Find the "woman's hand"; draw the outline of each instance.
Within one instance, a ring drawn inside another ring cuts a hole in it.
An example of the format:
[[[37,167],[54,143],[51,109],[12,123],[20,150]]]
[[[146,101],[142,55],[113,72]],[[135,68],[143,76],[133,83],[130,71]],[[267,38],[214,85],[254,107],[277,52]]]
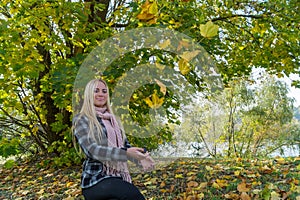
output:
[[[144,154],[144,149],[142,148],[135,147],[131,147],[127,149],[127,156],[131,157],[139,161],[144,159],[146,158],[148,154]]]
[[[154,169],[155,165],[155,163],[151,156],[147,153],[147,154],[146,158],[140,161],[141,164],[144,170],[145,171],[149,171]]]

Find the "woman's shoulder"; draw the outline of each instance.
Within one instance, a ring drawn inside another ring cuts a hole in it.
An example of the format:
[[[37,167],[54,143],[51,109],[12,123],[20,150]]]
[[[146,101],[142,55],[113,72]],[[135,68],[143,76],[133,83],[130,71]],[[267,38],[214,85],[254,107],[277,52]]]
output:
[[[84,114],[80,113],[76,114],[73,116],[72,122],[74,123],[80,120],[81,121],[88,121],[88,117]]]

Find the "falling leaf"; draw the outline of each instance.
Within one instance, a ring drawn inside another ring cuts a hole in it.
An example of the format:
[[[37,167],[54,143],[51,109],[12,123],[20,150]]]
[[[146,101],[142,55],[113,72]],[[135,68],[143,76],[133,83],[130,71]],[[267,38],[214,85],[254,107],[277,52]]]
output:
[[[158,8],[157,3],[158,2],[154,1],[150,4],[149,9],[149,13],[155,15],[158,13]]]
[[[185,75],[189,73],[191,69],[190,70],[190,66],[189,64],[186,60],[182,58],[182,59],[179,60],[178,65],[179,65],[179,69],[182,75]]]
[[[193,51],[187,51],[183,52],[180,56],[185,59],[185,60],[190,61],[195,57],[201,52],[200,50],[197,50]]]
[[[157,94],[157,92],[155,89],[154,94],[151,95],[151,99],[150,97],[145,98],[144,100],[150,108],[156,109],[160,107],[164,102],[164,97],[160,98],[159,97]]]
[[[158,6],[156,1],[153,1],[151,2],[147,0],[146,1],[141,7],[142,9],[141,11],[137,16],[138,19],[144,22],[147,22],[148,24],[152,24],[156,23],[156,16],[158,13]]]
[[[284,164],[285,163],[285,159],[281,157],[279,157],[274,160],[279,164]]]
[[[170,39],[166,39],[168,40],[165,40],[161,43],[159,45],[160,48],[165,49],[167,48],[165,47],[168,47],[171,43]]]
[[[163,70],[164,70],[165,67],[166,66],[159,63],[155,63],[155,65],[158,69]]]
[[[209,21],[205,24],[201,24],[200,27],[200,32],[202,36],[207,38],[211,38],[219,34],[218,33],[219,26],[214,24],[212,21]]]
[[[243,46],[239,46],[239,49],[242,50],[247,46],[245,45]]]
[[[160,86],[160,91],[165,95],[167,90],[166,86],[160,81],[156,79],[155,78],[155,82],[158,83],[156,84]]]
[[[184,46],[184,48],[188,48],[190,45],[188,40],[184,40],[184,39],[180,41],[179,40],[179,44],[177,48],[177,51],[180,51]]]

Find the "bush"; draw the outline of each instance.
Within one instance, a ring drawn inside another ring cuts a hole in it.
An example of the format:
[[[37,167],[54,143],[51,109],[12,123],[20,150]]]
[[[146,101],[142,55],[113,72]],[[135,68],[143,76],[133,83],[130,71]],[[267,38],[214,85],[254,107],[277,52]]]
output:
[[[20,146],[20,140],[17,138],[8,139],[8,138],[1,137],[0,140],[0,156],[4,157],[5,158],[10,157],[8,156],[16,155],[20,153],[19,144]]]

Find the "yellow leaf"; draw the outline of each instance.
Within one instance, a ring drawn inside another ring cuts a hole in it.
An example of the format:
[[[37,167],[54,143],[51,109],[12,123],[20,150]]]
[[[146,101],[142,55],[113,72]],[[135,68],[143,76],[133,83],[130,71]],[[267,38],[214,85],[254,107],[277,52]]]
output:
[[[271,200],[280,200],[281,199],[279,194],[277,192],[273,191],[271,193]]]
[[[155,0],[151,5],[150,3],[149,9],[149,13],[155,15],[158,13],[158,8],[157,3]]]
[[[141,20],[147,20],[145,21],[152,19],[154,16],[151,14],[145,13],[141,13],[137,15],[137,18]]]
[[[194,171],[191,171],[187,173],[187,177],[188,176],[196,175],[198,173]]]
[[[183,40],[180,41],[178,47],[177,46],[177,51],[180,51],[184,46],[184,48],[188,48],[190,45],[188,41],[183,39]]]
[[[212,187],[217,188],[215,189],[220,189],[221,187],[217,184],[219,183],[214,182],[212,185]]]
[[[179,69],[182,75],[185,75],[189,73],[191,69],[190,70],[189,64],[186,60],[182,58],[183,59],[180,59],[178,63],[179,67]]]
[[[72,106],[68,105],[66,108],[67,111],[71,112],[72,110]]]
[[[156,79],[155,78],[155,82],[158,83],[156,84],[160,86],[160,91],[165,95],[167,90],[166,86],[160,81]]]
[[[247,192],[251,189],[247,188],[247,186],[245,182],[241,182],[237,187],[237,190],[240,192]]]
[[[195,181],[191,181],[187,183],[187,186],[190,187],[197,187],[199,184]]]
[[[202,200],[200,199],[204,199],[204,195],[205,197],[204,193],[199,193],[201,194],[197,194],[197,199]]]
[[[160,185],[160,188],[162,188],[166,186],[166,184],[163,180]]]
[[[232,193],[231,192],[229,193],[224,195],[226,199],[239,199],[240,196],[238,194]]]
[[[165,67],[166,66],[159,63],[155,63],[156,67],[161,70],[164,70]]]
[[[207,182],[204,182],[200,183],[200,184],[198,188],[202,189],[206,188],[208,183]]]
[[[146,22],[151,25],[156,23],[157,22],[157,18],[153,17],[155,18],[153,18],[150,20]]]
[[[32,129],[33,134],[34,133],[38,133],[37,132],[39,128],[38,126],[34,126]]]
[[[68,182],[66,185],[66,187],[70,187],[70,186],[74,185],[74,182]]]
[[[146,186],[148,185],[152,185],[152,184],[151,180],[144,182],[145,187]]]
[[[200,53],[200,50],[196,50],[194,51],[188,51],[182,52],[184,53],[180,56],[183,58],[188,61],[192,60],[192,59]]]
[[[212,21],[209,21],[205,24],[201,24],[200,27],[200,32],[202,36],[207,38],[211,38],[219,34],[218,33],[219,26],[214,24]]]
[[[144,99],[146,103],[147,103],[149,107],[154,109],[158,108],[162,105],[164,101],[164,97],[160,98],[159,97],[157,94],[157,92],[155,89],[154,94],[151,95],[151,99],[148,97]]]
[[[175,178],[182,179],[180,178],[184,178],[183,175],[184,174],[175,174]]]
[[[40,195],[44,194],[45,190],[44,192],[44,189],[39,190],[41,191],[36,192],[36,194]]]
[[[144,4],[141,6],[142,10],[142,12],[147,12],[151,4],[148,0],[146,0]]]
[[[244,46],[240,46],[239,49],[242,50],[246,47],[246,45]]]
[[[160,48],[164,49],[170,45],[171,43],[170,39],[166,39],[168,40],[165,40],[160,44],[159,45]]]
[[[144,100],[150,108],[154,107],[152,100],[148,97],[144,99]]]
[[[285,164],[285,159],[281,157],[279,157],[274,160],[279,164]]]
[[[239,176],[241,172],[239,171],[234,171],[234,175],[237,176]]]
[[[228,181],[224,180],[217,179],[216,182],[221,188],[228,186],[227,182]]]
[[[141,11],[137,16],[138,19],[142,21],[147,22],[149,24],[155,24],[157,19],[156,20],[156,16],[158,12],[158,8],[157,3],[156,1],[150,2],[147,0],[146,1],[141,7],[142,9]]]
[[[207,171],[212,171],[213,169],[213,168],[207,165],[205,167]]]
[[[246,192],[242,192],[242,193],[240,197],[241,200],[251,200],[251,198]]]

